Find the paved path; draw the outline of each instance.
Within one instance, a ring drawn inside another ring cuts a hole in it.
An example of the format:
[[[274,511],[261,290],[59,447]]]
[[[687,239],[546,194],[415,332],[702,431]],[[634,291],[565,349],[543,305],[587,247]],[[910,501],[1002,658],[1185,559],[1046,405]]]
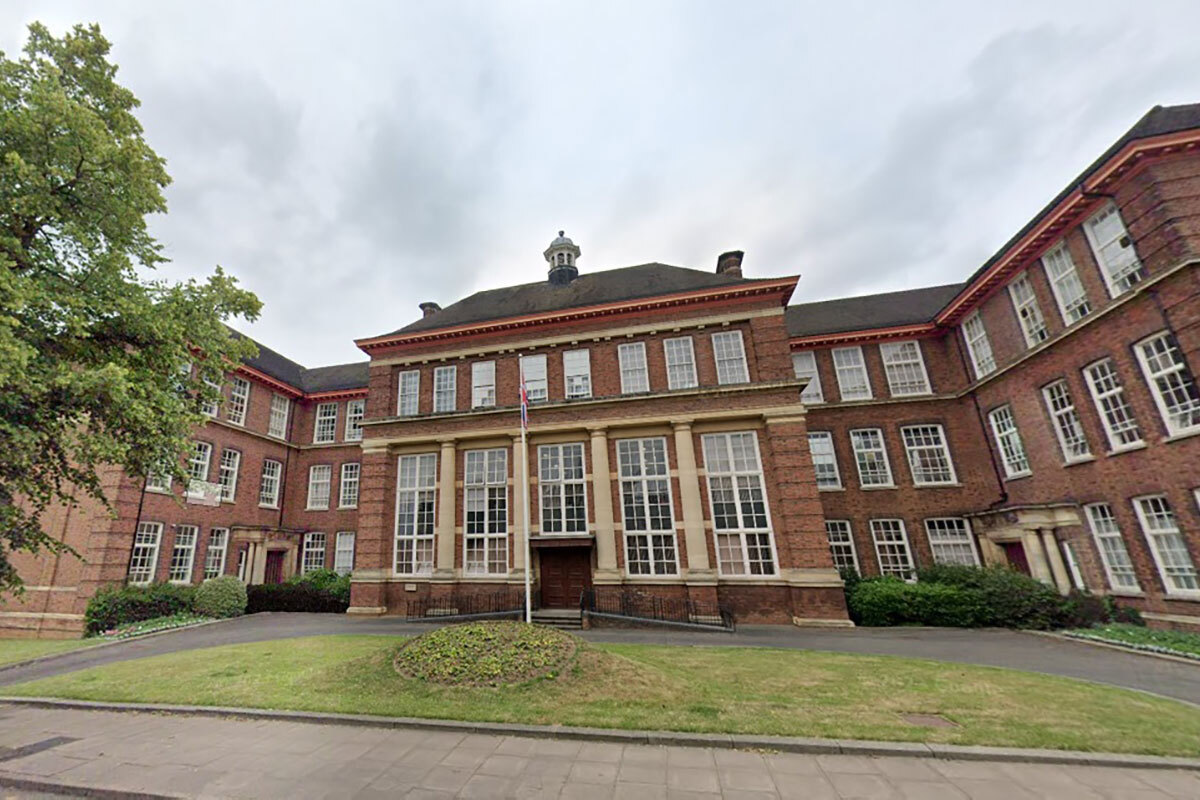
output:
[[[798,798],[833,800],[855,798],[979,799],[1030,800],[1034,798],[1167,800],[1200,797],[1200,772],[887,757],[823,756],[570,741],[332,725],[0,706],[0,748],[46,748],[13,758],[13,751],[0,749],[0,786],[14,778],[113,791],[189,797],[316,798],[623,798],[680,800]]]
[[[835,630],[801,629],[789,626],[741,626],[736,634],[654,629],[595,629],[582,634],[591,641],[659,644],[761,646],[903,656],[1013,668],[1073,677],[1161,694],[1200,705],[1200,666],[1158,659],[1065,640],[1005,630],[970,630],[927,628],[902,628]],[[0,686],[42,678],[103,664],[190,649],[291,637],[345,633],[409,635],[429,630],[428,625],[406,623],[394,618],[351,618],[339,614],[255,614],[232,621],[126,642],[113,646],[69,652],[46,661],[0,671]]]

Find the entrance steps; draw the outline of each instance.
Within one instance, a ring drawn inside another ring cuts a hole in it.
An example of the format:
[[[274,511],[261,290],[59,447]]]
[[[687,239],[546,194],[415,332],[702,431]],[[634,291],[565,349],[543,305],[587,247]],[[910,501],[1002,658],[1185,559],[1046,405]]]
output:
[[[582,628],[582,612],[578,609],[540,609],[532,612],[532,621],[537,624],[568,630],[578,630]]]

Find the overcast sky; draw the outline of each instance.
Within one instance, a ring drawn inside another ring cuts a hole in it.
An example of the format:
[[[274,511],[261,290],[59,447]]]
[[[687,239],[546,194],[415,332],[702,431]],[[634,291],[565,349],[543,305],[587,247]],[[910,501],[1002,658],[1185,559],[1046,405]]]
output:
[[[476,290],[544,279],[542,251],[561,227],[581,246],[583,272],[655,261],[709,270],[722,250],[744,249],[746,276],[802,275],[793,303],[962,280],[1151,106],[1200,101],[1200,2],[915,2],[638,2],[568,3],[24,2],[9,0],[0,8],[0,48],[12,55],[23,42],[25,24],[38,18],[59,34],[74,22],[97,21],[112,44],[120,80],[139,96],[147,140],[168,161],[170,213],[153,224],[173,263],[163,270],[170,277],[204,276],[220,263],[264,300],[260,322],[235,326],[308,367],[363,359],[351,340],[392,330],[419,317],[419,301],[449,303]]]

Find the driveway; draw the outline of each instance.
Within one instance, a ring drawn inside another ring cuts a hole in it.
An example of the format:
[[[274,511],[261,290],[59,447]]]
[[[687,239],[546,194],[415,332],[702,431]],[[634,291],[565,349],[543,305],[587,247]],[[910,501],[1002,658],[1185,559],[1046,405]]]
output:
[[[734,634],[678,630],[604,628],[581,632],[584,638],[595,642],[707,646],[753,646],[899,656],[1017,669],[1070,677],[1140,690],[1200,705],[1200,666],[1133,654],[1040,635],[997,629],[896,628],[835,630],[802,629],[789,626],[744,625]],[[396,618],[356,618],[330,614],[266,613],[108,646],[71,651],[39,662],[0,670],[0,686],[39,679],[109,663],[206,647],[294,637],[337,634],[411,635],[430,630],[429,624],[408,623]]]

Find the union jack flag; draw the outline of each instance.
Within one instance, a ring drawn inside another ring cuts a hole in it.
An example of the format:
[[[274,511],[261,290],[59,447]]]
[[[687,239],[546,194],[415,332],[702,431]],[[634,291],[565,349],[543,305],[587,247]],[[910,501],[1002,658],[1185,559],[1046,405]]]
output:
[[[528,430],[528,400],[527,389],[523,371],[522,369],[520,376],[520,381],[519,390],[521,409],[521,424],[523,432]]]

